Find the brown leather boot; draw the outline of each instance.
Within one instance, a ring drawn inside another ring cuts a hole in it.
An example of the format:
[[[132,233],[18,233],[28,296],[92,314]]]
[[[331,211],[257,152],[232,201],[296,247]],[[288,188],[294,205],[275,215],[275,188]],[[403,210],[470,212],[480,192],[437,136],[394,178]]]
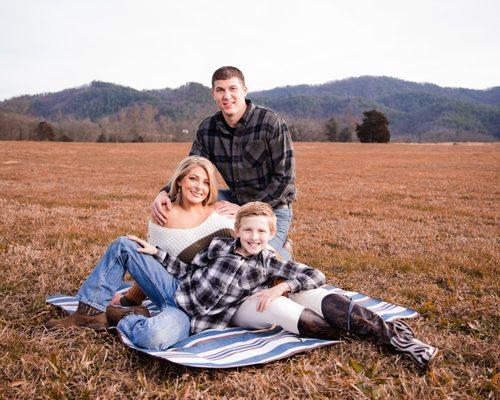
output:
[[[149,310],[145,307],[141,306],[137,306],[125,307],[117,305],[111,305],[106,308],[106,315],[108,326],[112,327],[116,326],[121,319],[128,315],[133,314],[142,315],[148,318],[150,317]]]
[[[79,301],[77,310],[72,314],[62,319],[51,319],[44,325],[50,330],[54,329],[74,327],[86,327],[97,331],[104,330],[108,327],[105,313],[91,306]]]
[[[338,336],[336,330],[332,328],[324,318],[315,312],[311,310],[306,308],[302,312],[299,318],[298,325],[298,329],[300,337],[306,337],[326,339],[332,340],[333,339],[338,339]]]

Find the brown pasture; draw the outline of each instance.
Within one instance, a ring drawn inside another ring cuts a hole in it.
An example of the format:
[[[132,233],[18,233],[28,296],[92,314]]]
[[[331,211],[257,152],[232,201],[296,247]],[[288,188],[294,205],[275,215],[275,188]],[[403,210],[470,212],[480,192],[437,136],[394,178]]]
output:
[[[394,144],[385,145],[296,143],[299,196],[291,232],[298,260],[324,270],[330,283],[417,309],[423,315],[411,323],[421,338],[441,348],[433,369],[423,374],[399,356],[386,354],[370,343],[347,340],[340,345],[321,349],[262,366],[220,371],[186,368],[150,358],[124,348],[113,336],[86,330],[50,332],[43,328],[44,321],[61,313],[44,304],[46,294],[75,292],[106,247],[116,236],[131,233],[144,236],[149,204],[178,161],[188,152],[189,144],[120,144],[0,142],[0,293],[2,300],[0,315],[0,398],[190,398],[494,398],[499,398],[499,255],[500,145],[416,145]]]

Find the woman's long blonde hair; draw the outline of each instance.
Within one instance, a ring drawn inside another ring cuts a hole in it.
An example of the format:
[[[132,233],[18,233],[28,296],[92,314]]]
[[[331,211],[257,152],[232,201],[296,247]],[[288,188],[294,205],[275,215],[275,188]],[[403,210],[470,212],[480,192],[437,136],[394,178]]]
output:
[[[198,166],[203,168],[206,172],[209,178],[209,193],[202,203],[204,205],[211,205],[215,203],[217,196],[217,191],[216,168],[208,159],[198,156],[190,156],[183,159],[177,166],[172,176],[170,190],[168,194],[172,202],[182,205],[182,194],[180,188],[180,182],[185,176],[189,174],[192,169]]]

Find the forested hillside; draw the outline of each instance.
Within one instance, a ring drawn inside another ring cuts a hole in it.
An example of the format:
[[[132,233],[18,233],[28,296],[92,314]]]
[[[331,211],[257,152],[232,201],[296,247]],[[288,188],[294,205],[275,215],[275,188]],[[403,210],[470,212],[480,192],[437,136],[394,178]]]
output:
[[[289,125],[295,140],[328,140],[324,126],[332,116],[336,119],[339,129],[348,132],[351,138],[355,139],[354,130],[364,111],[375,109],[386,114],[390,122],[391,140],[412,141],[450,141],[471,140],[490,141],[500,139],[500,86],[485,91],[457,88],[444,88],[431,84],[422,84],[385,77],[370,77],[366,76],[316,85],[287,86],[264,91],[250,93],[248,97],[257,103],[271,108],[284,116]],[[209,88],[197,83],[189,83],[176,89],[146,90],[142,91],[109,83],[95,81],[88,85],[53,93],[17,97],[0,103],[0,139],[13,140],[140,141],[191,141],[197,125],[205,117],[216,111]]]

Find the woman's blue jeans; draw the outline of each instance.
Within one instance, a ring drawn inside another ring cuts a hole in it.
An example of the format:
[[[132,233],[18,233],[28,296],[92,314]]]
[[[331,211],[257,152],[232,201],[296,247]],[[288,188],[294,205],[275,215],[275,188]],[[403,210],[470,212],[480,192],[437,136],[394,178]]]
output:
[[[291,256],[289,252],[283,248],[290,227],[293,214],[291,208],[287,207],[288,208],[283,208],[274,210],[274,214],[275,214],[277,218],[276,225],[277,230],[275,235],[273,237],[268,243],[286,260],[291,260]],[[237,203],[230,189],[225,189],[220,191],[219,189],[217,199],[219,201],[228,201],[232,203],[237,204]]]
[[[178,279],[172,276],[154,257],[137,252],[141,246],[135,242],[124,237],[120,237],[110,245],[78,292],[77,296],[78,300],[95,308],[104,311],[115,293],[122,284],[125,272],[129,273],[153,303],[160,309],[160,313],[150,318],[137,315],[128,315],[118,323],[118,328],[138,347],[157,350],[164,350],[179,341],[189,336],[190,326],[190,319],[183,311],[178,308],[174,300],[174,295],[179,283]]]

